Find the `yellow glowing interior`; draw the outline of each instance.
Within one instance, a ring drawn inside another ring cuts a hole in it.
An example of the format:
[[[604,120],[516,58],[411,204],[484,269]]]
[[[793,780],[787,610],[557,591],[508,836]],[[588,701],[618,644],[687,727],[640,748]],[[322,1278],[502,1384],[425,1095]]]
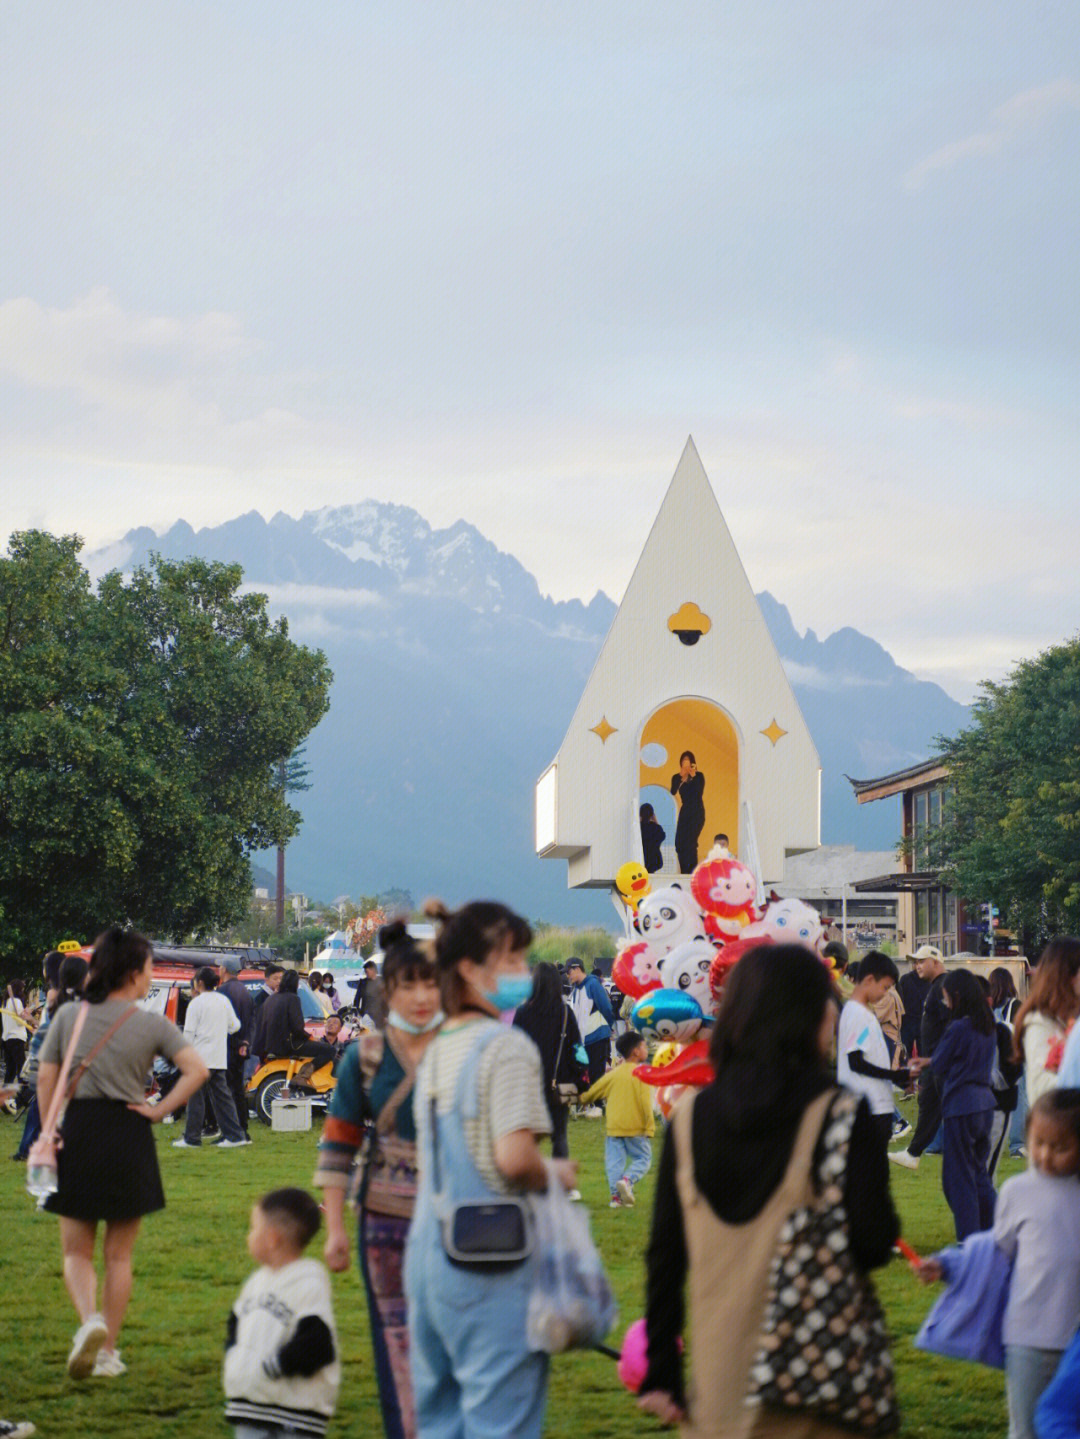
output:
[[[686,698],[666,704],[649,718],[642,735],[641,746],[662,745],[668,756],[660,766],[649,766],[643,760],[639,764],[639,788],[658,786],[667,792],[672,775],[679,769],[679,755],[687,749],[694,753],[699,771],[705,775],[704,795],[705,823],[699,843],[699,857],[703,858],[712,844],[714,833],[723,832],[729,836],[731,852],[738,854],[739,777],[738,737],[732,722],[717,706],[705,700]],[[668,835],[668,842],[673,843],[673,833]]]

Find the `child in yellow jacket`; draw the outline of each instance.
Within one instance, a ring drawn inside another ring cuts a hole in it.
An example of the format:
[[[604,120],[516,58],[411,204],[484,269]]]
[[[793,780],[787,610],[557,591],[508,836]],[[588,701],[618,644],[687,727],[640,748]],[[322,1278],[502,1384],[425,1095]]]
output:
[[[655,1130],[652,1088],[633,1075],[634,1067],[649,1060],[644,1038],[637,1031],[629,1030],[616,1039],[616,1046],[621,1062],[607,1072],[580,1098],[584,1106],[606,1098],[605,1164],[613,1208],[634,1206],[633,1185],[648,1172],[651,1162],[651,1139]]]

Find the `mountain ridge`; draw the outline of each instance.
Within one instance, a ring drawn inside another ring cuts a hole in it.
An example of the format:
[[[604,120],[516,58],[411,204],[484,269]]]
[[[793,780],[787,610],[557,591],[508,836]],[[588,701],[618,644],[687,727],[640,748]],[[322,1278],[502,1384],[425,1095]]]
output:
[[[287,613],[293,638],[323,648],[335,673],[330,711],[308,740],[313,789],[293,799],[305,822],[288,850],[289,887],[320,895],[382,891],[395,886],[457,902],[480,893],[496,893],[528,914],[569,922],[610,921],[609,902],[593,893],[566,891],[564,865],[537,860],[532,845],[532,798],[536,779],[556,753],[617,607],[606,594],[560,602],[542,594],[533,574],[464,519],[437,530],[411,507],[370,501],[263,518],[257,510],[197,532],[182,519],[159,535],[143,526],[86,560],[92,575],[144,564],[153,550],[175,560],[191,555],[242,564],[245,589],[266,591],[272,613]],[[935,684],[904,671],[878,642],[848,625],[820,640],[811,628],[800,634],[783,603],[766,591],[757,598],[822,760],[822,841],[888,849],[899,835],[893,805],[856,806],[845,773],[866,779],[925,759],[937,733],[955,733],[969,713]]]

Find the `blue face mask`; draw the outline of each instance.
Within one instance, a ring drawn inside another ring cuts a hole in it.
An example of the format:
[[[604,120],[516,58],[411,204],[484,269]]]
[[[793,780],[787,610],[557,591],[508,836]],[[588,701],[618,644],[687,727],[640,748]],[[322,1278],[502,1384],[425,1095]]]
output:
[[[522,976],[512,975],[500,975],[494,991],[483,990],[484,997],[497,1009],[501,1012],[517,1009],[529,998],[532,990],[532,976],[527,974]]]
[[[424,1026],[418,1026],[406,1020],[395,1010],[391,1008],[388,1013],[387,1020],[388,1024],[410,1035],[417,1035],[431,1032],[441,1026],[445,1019],[445,1013],[440,1009]]]

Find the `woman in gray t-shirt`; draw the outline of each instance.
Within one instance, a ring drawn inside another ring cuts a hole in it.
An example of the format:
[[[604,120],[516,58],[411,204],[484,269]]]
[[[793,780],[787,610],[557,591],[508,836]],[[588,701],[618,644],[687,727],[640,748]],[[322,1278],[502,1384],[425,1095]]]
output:
[[[44,1207],[60,1216],[65,1283],[81,1320],[68,1361],[68,1373],[76,1379],[124,1372],[115,1344],[130,1295],[132,1254],[142,1216],[165,1206],[151,1125],[182,1105],[209,1075],[197,1052],[169,1020],[138,1008],[152,981],[152,951],[149,940],[114,926],[96,940],[82,994],[89,1008],[72,1058],[71,1077],[102,1040],[106,1040],[79,1078],[64,1115],[58,1157],[58,1187]],[[51,1022],[41,1051],[38,1076],[38,1103],[46,1116],[82,1003],[62,1005]],[[146,1079],[157,1054],[170,1059],[180,1071],[180,1079],[159,1107],[145,1104]],[[105,1221],[102,1309],[98,1310],[94,1255],[97,1225]]]

